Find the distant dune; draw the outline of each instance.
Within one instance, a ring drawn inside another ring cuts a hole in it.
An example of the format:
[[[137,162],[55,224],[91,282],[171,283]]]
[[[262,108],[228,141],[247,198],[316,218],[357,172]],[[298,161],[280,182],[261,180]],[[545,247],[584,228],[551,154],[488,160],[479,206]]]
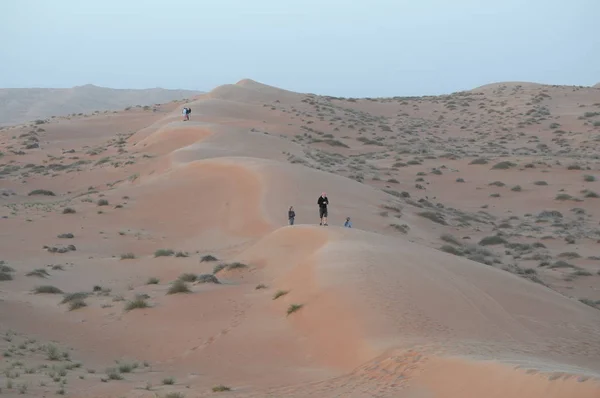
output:
[[[600,88],[600,82],[598,83],[592,87],[596,88]]]
[[[119,110],[125,107],[139,105],[143,106],[189,98],[202,93],[198,91],[184,90],[171,90],[159,88],[145,89],[116,89],[87,85],[70,88],[16,88],[0,89],[0,125],[18,124],[32,120],[54,116],[62,116],[75,113],[91,113],[95,111]]]

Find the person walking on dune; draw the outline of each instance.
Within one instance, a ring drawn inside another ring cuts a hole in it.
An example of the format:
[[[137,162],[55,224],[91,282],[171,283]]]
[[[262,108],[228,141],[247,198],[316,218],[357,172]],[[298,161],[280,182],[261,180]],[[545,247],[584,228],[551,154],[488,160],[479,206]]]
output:
[[[319,206],[320,221],[320,225],[325,225],[325,226],[329,225],[327,223],[328,209],[327,207],[329,203],[329,201],[325,192],[324,191],[318,199],[317,203]]]
[[[350,217],[347,217],[345,223],[344,222],[344,227],[348,228],[352,228],[352,223]]]
[[[288,213],[289,225],[294,225],[295,216],[295,212],[293,207],[292,205],[289,209]]]
[[[188,107],[184,107],[182,112],[184,121],[188,121],[189,119],[189,115],[191,112],[191,111]]]

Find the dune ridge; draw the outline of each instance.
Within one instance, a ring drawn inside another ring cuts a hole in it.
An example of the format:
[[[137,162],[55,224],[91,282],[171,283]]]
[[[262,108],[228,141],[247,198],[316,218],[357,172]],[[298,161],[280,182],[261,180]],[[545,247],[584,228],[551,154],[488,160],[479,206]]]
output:
[[[575,195],[572,173],[593,173],[598,167],[590,156],[587,170],[549,168],[543,161],[554,144],[565,157],[565,142],[552,141],[561,125],[590,129],[589,138],[568,135],[570,144],[584,153],[593,153],[594,113],[586,108],[583,120],[572,116],[579,100],[591,109],[598,100],[592,88],[574,90],[568,103],[558,95],[574,88],[518,83],[500,83],[477,88],[474,101],[508,101],[522,111],[531,97],[549,109],[566,110],[558,125],[540,133],[537,125],[510,143],[508,131],[477,133],[432,114],[451,111],[470,94],[428,99],[346,99],[293,93],[247,79],[219,87],[186,103],[193,110],[190,121],[181,121],[181,104],[166,105],[147,115],[141,111],[46,122],[38,132],[32,124],[0,131],[3,145],[16,149],[33,135],[41,147],[4,153],[2,173],[3,228],[0,234],[0,249],[15,278],[0,282],[0,330],[6,338],[1,349],[35,363],[43,360],[18,347],[33,338],[73,346],[73,356],[98,370],[115,360],[137,363],[137,369],[121,373],[122,379],[101,383],[103,376],[72,369],[69,387],[79,397],[144,396],[174,392],[201,397],[213,395],[212,386],[232,387],[222,395],[236,397],[290,396],[417,397],[513,396],[518,397],[596,397],[600,392],[600,313],[594,306],[566,296],[566,292],[590,292],[598,276],[594,274],[592,231],[584,219],[597,219],[593,198],[583,195],[575,212],[535,180],[542,179]],[[41,280],[65,292],[86,292],[84,306],[70,311],[61,294],[33,294]],[[330,196],[330,227],[320,227],[315,201],[322,191]],[[563,222],[571,225],[574,245],[543,237]],[[38,382],[48,375],[38,370],[25,376],[33,394],[42,396],[50,391]],[[289,205],[297,210],[296,226],[286,226]],[[27,196],[35,189],[53,190],[52,195]],[[184,279],[189,293],[171,291]],[[341,228],[344,218],[352,217],[354,229]],[[450,131],[431,133],[437,122]],[[77,249],[51,252],[72,242]],[[496,117],[497,111],[480,113],[481,119]],[[531,257],[550,263],[533,267]],[[493,168],[505,159],[516,162],[500,168]],[[137,299],[147,305],[127,309]],[[480,148],[473,137],[490,141]],[[458,141],[474,147],[453,147]],[[71,231],[73,238],[57,237]]]

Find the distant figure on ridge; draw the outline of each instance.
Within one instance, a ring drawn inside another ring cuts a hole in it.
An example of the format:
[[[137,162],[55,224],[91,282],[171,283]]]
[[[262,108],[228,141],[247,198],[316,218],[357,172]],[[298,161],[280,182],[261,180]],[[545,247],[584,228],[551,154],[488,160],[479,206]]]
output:
[[[345,223],[344,222],[344,227],[348,228],[352,228],[352,225],[350,217],[347,217]]]
[[[182,113],[184,117],[183,121],[188,121],[189,119],[189,114],[191,113],[191,109],[187,107],[184,107]]]
[[[318,199],[317,203],[319,206],[320,221],[320,225],[323,225],[328,226],[327,221],[328,211],[327,207],[329,203],[329,201],[325,192],[324,191]]]
[[[295,212],[293,207],[292,205],[289,209],[288,213],[289,225],[294,225],[295,216]]]

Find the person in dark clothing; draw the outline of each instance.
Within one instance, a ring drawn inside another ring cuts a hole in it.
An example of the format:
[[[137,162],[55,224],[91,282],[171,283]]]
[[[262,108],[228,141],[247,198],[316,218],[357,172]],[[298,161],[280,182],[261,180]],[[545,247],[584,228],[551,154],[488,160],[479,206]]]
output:
[[[292,205],[289,209],[288,213],[289,225],[294,225],[295,216],[295,212],[293,208],[293,206]]]
[[[320,225],[323,225],[328,226],[327,221],[328,211],[327,207],[329,203],[329,201],[325,192],[323,192],[320,197],[319,197],[317,202],[319,206],[320,221]]]

